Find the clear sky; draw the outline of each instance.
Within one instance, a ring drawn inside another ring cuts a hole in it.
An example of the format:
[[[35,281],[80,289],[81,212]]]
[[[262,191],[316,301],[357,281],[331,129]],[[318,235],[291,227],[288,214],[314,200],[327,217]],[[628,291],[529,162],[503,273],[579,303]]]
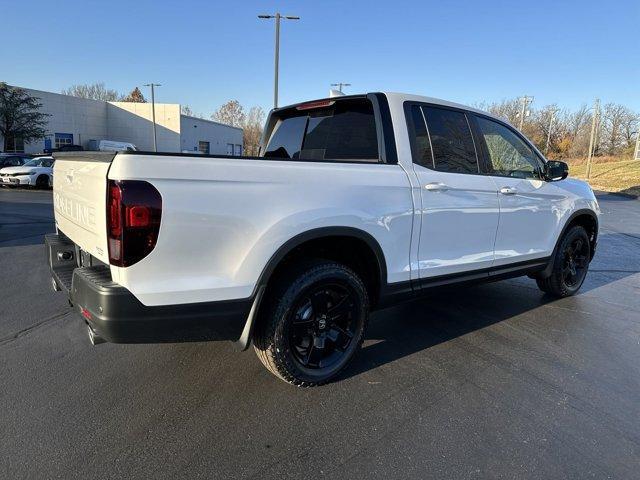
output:
[[[342,81],[354,84],[345,91],[352,93],[385,90],[429,95],[468,104],[526,95],[535,95],[534,107],[554,102],[570,109],[599,97],[604,102],[620,102],[640,112],[640,0],[433,1],[421,0],[368,1],[354,0],[272,0],[94,1],[0,0],[2,43],[0,47],[0,79],[14,85],[56,92],[73,84],[99,82],[123,92],[152,81],[163,84],[157,91],[157,101],[190,105],[194,111],[208,115],[227,99],[237,99],[246,107],[258,104],[267,110],[272,106],[274,21],[257,19],[256,14],[277,12],[302,16],[300,21],[283,21],[281,36],[280,105],[327,96],[330,83]]]

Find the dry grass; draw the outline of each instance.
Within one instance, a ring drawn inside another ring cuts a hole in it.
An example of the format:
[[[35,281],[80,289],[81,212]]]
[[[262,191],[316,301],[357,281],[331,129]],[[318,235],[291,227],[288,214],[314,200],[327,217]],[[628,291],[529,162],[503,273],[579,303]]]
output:
[[[609,159],[616,157],[598,157],[599,160],[603,158],[610,161],[600,161],[592,163],[591,172],[589,183],[593,189],[609,192],[618,192],[636,196],[640,196],[640,160],[611,161]],[[586,179],[586,162],[579,162],[568,160],[570,166],[569,175],[581,179]]]

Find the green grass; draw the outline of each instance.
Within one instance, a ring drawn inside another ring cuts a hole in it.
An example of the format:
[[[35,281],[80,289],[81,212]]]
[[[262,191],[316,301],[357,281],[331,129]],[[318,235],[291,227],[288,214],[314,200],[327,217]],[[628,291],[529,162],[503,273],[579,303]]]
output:
[[[599,190],[609,192],[618,192],[636,196],[640,196],[640,160],[625,161],[601,163],[596,163],[592,164],[590,178],[588,182],[594,190]],[[586,180],[586,165],[582,164],[569,164],[569,175],[581,179]]]

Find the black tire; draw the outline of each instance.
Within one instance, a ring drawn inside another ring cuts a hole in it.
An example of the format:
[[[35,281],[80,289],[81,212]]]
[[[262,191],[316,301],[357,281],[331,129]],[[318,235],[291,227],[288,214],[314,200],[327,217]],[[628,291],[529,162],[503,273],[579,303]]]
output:
[[[536,279],[538,287],[544,292],[560,298],[571,296],[578,292],[586,277],[591,255],[589,238],[585,229],[581,226],[575,225],[568,230],[561,240],[553,259],[553,268],[550,277]]]
[[[42,189],[50,187],[49,186],[49,177],[46,175],[39,175],[36,180],[36,188]]]
[[[356,273],[342,264],[323,260],[316,260],[294,268],[279,277],[269,292],[265,307],[261,313],[253,339],[254,348],[258,357],[269,371],[284,381],[300,387],[310,387],[327,383],[346,367],[362,344],[369,315],[369,300],[366,287]]]

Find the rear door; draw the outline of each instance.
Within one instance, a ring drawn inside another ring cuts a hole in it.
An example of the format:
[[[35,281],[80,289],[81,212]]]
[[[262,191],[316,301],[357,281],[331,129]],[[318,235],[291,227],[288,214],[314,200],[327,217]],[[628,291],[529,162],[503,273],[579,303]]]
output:
[[[494,243],[498,225],[499,207],[495,184],[491,178],[481,174],[475,145],[466,113],[456,109],[424,104],[407,104],[405,108],[409,126],[414,164],[414,170],[421,188],[421,225],[418,256],[420,277],[425,281],[444,275],[453,275],[491,267],[494,259]]]
[[[504,123],[479,115],[473,115],[477,141],[486,161],[487,173],[495,184],[500,205],[500,221],[495,244],[495,266],[532,260],[550,255],[555,243],[555,234],[558,220],[565,208],[562,204],[565,198],[555,185],[544,180],[542,175],[543,163],[534,150],[518,132]]]
[[[57,228],[81,248],[103,262],[109,263],[107,245],[106,222],[106,202],[107,172],[115,155],[111,153],[81,152],[54,153],[55,161],[53,169],[53,193],[55,220]]]

